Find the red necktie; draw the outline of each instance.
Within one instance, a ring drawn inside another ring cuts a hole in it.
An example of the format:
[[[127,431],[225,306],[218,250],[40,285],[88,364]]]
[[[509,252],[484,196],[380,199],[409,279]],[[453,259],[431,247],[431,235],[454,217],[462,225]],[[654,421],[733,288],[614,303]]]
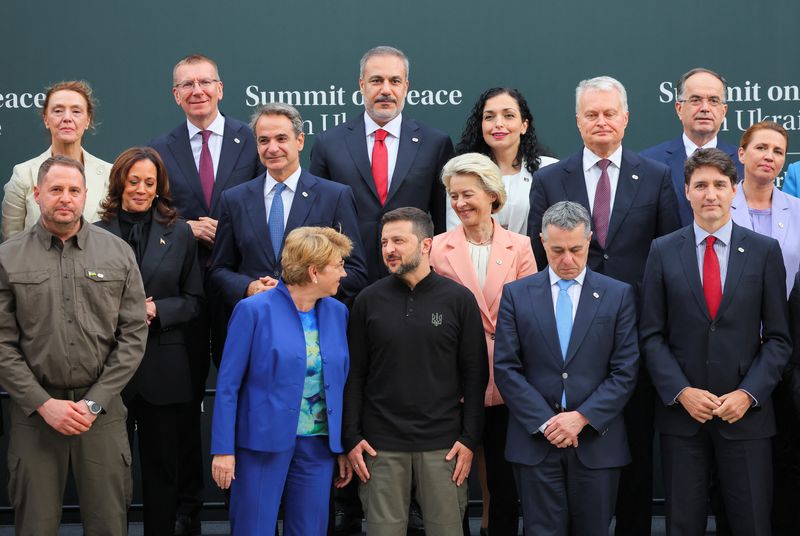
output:
[[[706,246],[703,264],[703,289],[709,312],[712,319],[714,319],[718,310],[722,297],[719,260],[713,246],[716,240],[714,236],[709,235],[706,239]]]
[[[386,201],[388,190],[388,152],[384,141],[388,132],[382,129],[375,130],[375,140],[372,155],[372,172],[378,195],[382,205],[384,205]]]
[[[608,231],[610,215],[610,181],[607,169],[611,162],[609,159],[603,159],[597,162],[597,166],[601,169],[601,175],[596,190],[592,213],[592,216],[596,238],[601,248],[605,248]]]
[[[213,189],[215,180],[212,157],[209,149],[208,142],[212,132],[208,130],[201,131],[202,139],[202,146],[199,163],[199,171],[200,181],[207,207],[210,208]]]

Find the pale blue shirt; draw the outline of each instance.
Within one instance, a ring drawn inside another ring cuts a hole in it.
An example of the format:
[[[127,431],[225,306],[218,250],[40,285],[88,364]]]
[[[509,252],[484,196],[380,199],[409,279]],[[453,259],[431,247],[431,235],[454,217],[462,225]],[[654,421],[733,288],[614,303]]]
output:
[[[299,179],[301,172],[301,168],[299,168],[285,180],[283,182],[286,186],[281,195],[281,199],[283,203],[284,221],[284,229],[287,223],[293,201],[294,196],[298,186]],[[269,216],[274,195],[274,189],[278,182],[270,176],[268,170],[267,172],[264,187],[264,200],[266,211],[267,223],[269,220]]]
[[[212,160],[215,179],[217,172],[220,158],[224,132],[225,120],[224,116],[218,111],[217,116],[206,130],[213,132],[209,138],[208,145]],[[199,165],[202,148],[202,136],[200,133],[203,129],[198,128],[187,119],[187,125],[189,136],[190,144],[196,166],[199,172]]]
[[[366,112],[364,116],[366,135],[366,144],[368,157],[371,165],[373,148],[375,141],[375,132],[379,129],[385,130],[388,134],[384,141],[387,149],[388,159],[388,182],[387,187],[391,186],[393,175],[396,165],[399,146],[399,140],[401,131],[402,117],[401,113],[382,127],[377,124]]]

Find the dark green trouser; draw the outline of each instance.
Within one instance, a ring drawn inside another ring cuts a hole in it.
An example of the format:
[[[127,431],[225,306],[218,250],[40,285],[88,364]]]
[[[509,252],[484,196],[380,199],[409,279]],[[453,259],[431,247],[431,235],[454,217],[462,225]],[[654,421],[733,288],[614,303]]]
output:
[[[8,453],[9,483],[8,490],[11,503],[15,510],[16,536],[56,536],[60,524],[63,495],[68,472],[71,466],[80,501],[85,536],[123,536],[127,534],[126,514],[132,496],[131,457],[125,425],[127,411],[120,397],[116,397],[95,421],[89,431],[76,436],[65,436],[54,430],[36,413],[27,417],[13,401],[10,405],[10,439]]]

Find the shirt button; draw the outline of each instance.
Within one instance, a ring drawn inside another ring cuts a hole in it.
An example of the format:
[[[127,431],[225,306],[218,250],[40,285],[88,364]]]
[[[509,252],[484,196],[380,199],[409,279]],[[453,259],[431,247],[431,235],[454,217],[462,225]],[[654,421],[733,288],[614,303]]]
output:
[[[493,332],[491,335],[490,333],[490,338],[491,340],[495,340],[495,335]]]
[[[69,323],[72,323],[72,320],[70,319],[69,318],[67,322]]]
[[[329,415],[333,413],[333,409],[328,409],[328,413]]]
[[[711,324],[710,329],[713,333],[716,329],[716,325],[715,324]]]
[[[410,297],[409,300],[409,302],[413,302],[414,301],[413,297]]]
[[[564,374],[563,372],[561,376],[563,380],[568,378],[568,373],[564,372]]]
[[[324,387],[326,388],[324,389],[328,389],[330,388],[330,384],[328,383],[326,383]]]

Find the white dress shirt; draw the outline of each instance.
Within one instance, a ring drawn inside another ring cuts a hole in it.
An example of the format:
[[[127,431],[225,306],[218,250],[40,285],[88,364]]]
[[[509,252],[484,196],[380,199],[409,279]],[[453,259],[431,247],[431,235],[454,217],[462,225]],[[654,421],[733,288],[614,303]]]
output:
[[[700,149],[717,148],[717,138],[716,136],[702,147],[698,146],[692,141],[688,137],[684,131],[682,136],[683,142],[685,149],[687,158],[692,156],[696,150]]]
[[[591,211],[593,214],[596,191],[602,171],[596,164],[603,159],[584,146],[583,157],[583,167],[589,203]],[[622,145],[607,158],[612,164],[608,166],[607,171],[610,183],[610,208],[613,213],[614,203],[621,165]]]
[[[399,146],[399,140],[401,131],[402,117],[401,113],[382,127],[377,124],[366,112],[364,116],[366,135],[366,145],[368,157],[371,165],[373,148],[375,141],[375,132],[379,129],[385,130],[388,134],[384,141],[387,149],[388,157],[388,181],[387,188],[391,186],[394,170],[396,165]]]
[[[217,112],[217,116],[213,122],[206,128],[213,133],[209,138],[208,145],[213,164],[215,180],[218,168],[223,140],[225,119],[221,113]],[[199,172],[200,159],[202,148],[202,130],[193,124],[187,118],[187,124],[190,143],[196,167]]]
[[[293,201],[294,196],[298,186],[299,178],[301,174],[301,167],[297,167],[299,168],[282,183],[287,186],[281,194],[281,199],[283,204],[284,220],[284,229],[287,223]],[[267,172],[264,187],[264,199],[266,211],[267,225],[268,227],[269,216],[275,191],[275,186],[279,183]]]

